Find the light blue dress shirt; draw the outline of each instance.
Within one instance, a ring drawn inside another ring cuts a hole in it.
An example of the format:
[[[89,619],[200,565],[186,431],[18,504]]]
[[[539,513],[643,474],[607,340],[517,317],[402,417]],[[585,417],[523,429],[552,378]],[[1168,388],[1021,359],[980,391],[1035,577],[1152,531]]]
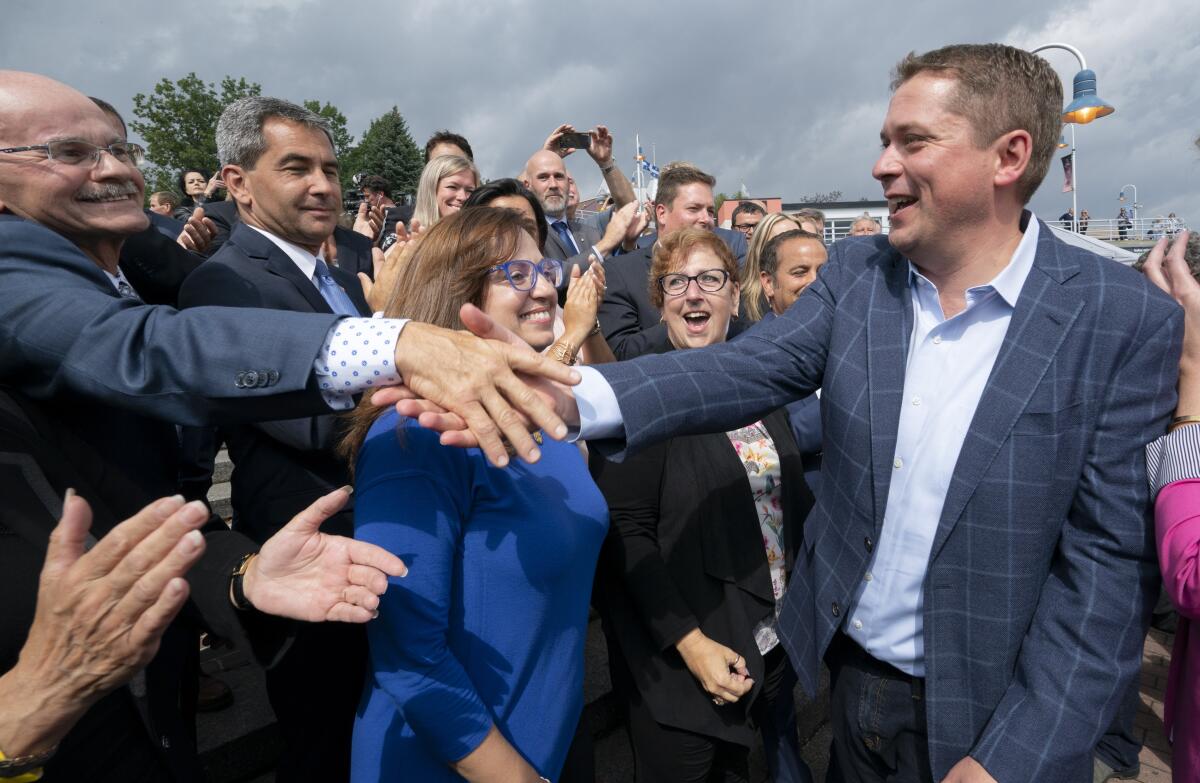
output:
[[[923,622],[923,586],[931,551],[950,480],[969,427],[1008,328],[1020,292],[1033,265],[1039,234],[1039,222],[1032,216],[1010,263],[989,283],[966,290],[966,309],[948,320],[944,317],[936,286],[910,265],[910,290],[914,314],[893,469],[882,531],[845,623],[845,631],[870,654],[914,676],[924,676]],[[621,437],[624,433],[619,406],[611,387],[594,368],[578,367],[583,379],[575,388],[581,419],[580,439]]]
[[[1032,218],[1010,262],[990,283],[966,290],[966,309],[949,319],[944,317],[936,286],[910,265],[910,290],[914,315],[892,473],[882,529],[866,572],[853,600],[844,631],[873,656],[917,677],[924,677],[923,614],[923,588],[931,551],[950,481],[968,430],[1007,331],[1021,289],[1033,265],[1039,231],[1038,222]]]

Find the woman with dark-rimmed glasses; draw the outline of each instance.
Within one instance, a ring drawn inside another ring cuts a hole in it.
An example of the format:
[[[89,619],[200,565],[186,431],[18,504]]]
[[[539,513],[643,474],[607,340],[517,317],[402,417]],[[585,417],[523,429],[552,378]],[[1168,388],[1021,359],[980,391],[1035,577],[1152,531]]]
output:
[[[369,629],[370,673],[354,731],[353,774],[354,781],[412,780],[533,781],[562,779],[582,709],[583,651],[594,567],[607,527],[607,508],[576,445],[541,438],[542,458],[533,466],[516,460],[505,470],[492,467],[481,452],[441,446],[437,434],[366,401],[354,412],[346,444],[356,466],[355,536],[406,556],[412,576],[392,582]],[[442,219],[424,236],[404,268],[384,314],[460,329],[460,307],[472,304],[538,351],[554,345],[553,317],[563,264],[542,257],[522,215],[507,209],[469,207]]]
[[[600,562],[595,601],[604,619],[614,690],[627,715],[638,783],[748,780],[749,750],[761,739],[773,781],[811,783],[811,774],[799,754],[793,696],[796,679],[780,641],[776,619],[802,535],[802,523],[813,503],[796,442],[784,410],[779,410],[727,433],[675,437],[615,463],[592,459],[593,474],[609,505],[612,525]],[[651,301],[661,310],[672,351],[687,350],[723,342],[740,305],[737,262],[722,240],[709,231],[687,227],[658,240],[648,282]]]

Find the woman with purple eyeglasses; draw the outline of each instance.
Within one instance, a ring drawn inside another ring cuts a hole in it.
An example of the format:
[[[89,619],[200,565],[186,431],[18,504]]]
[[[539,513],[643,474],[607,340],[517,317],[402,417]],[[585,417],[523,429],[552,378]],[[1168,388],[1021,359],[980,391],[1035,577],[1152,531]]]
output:
[[[583,707],[584,645],[593,572],[608,525],[608,509],[575,444],[541,438],[541,459],[533,465],[514,460],[506,469],[494,468],[479,450],[441,446],[438,434],[366,401],[353,414],[345,444],[356,468],[355,537],[404,554],[411,575],[392,582],[369,630],[369,674],[354,731],[353,780],[523,781],[588,779],[591,758],[586,745],[569,755]],[[542,258],[522,216],[513,210],[471,206],[440,220],[424,237],[402,271],[385,314],[460,329],[460,308],[471,303],[538,351],[553,346],[566,362],[578,347],[554,342],[553,322],[562,262]]]

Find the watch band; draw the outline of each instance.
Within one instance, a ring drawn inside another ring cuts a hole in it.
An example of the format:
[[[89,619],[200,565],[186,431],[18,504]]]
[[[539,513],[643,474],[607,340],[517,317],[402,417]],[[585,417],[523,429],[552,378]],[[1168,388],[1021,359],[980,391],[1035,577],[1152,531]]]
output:
[[[241,558],[238,564],[231,574],[230,588],[231,602],[238,611],[249,611],[255,607],[246,599],[244,592],[244,576],[250,562],[254,558],[256,553],[248,553]]]

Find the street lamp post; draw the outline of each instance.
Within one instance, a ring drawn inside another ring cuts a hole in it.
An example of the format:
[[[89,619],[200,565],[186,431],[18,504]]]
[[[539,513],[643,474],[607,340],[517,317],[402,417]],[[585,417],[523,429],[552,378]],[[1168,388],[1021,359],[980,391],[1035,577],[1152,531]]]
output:
[[[1062,121],[1070,125],[1072,212],[1072,230],[1078,232],[1079,220],[1077,177],[1079,168],[1076,148],[1074,128],[1076,124],[1085,124],[1114,112],[1114,107],[1099,98],[1096,91],[1096,77],[1094,71],[1088,69],[1083,54],[1075,47],[1069,44],[1055,42],[1043,45],[1032,50],[1032,54],[1051,49],[1061,49],[1072,53],[1079,63],[1080,69],[1073,79],[1073,99],[1063,111]]]
[[[1125,189],[1128,188],[1132,189],[1133,195],[1132,211],[1133,213],[1132,217],[1135,222],[1138,216],[1138,211],[1141,205],[1138,200],[1136,185],[1130,184],[1126,184],[1122,186],[1119,196],[1119,199],[1122,203],[1125,199]]]

